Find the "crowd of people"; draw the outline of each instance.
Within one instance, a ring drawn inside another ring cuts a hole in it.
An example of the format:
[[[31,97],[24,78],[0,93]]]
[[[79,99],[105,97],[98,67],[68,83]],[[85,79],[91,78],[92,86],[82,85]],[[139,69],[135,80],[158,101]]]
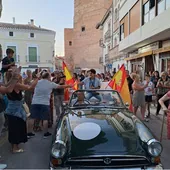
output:
[[[8,130],[8,138],[11,148],[12,153],[21,153],[25,151],[18,144],[27,142],[29,138],[35,137],[34,131],[44,131],[43,137],[46,138],[52,135],[47,129],[52,126],[53,122],[54,110],[53,105],[55,108],[56,117],[58,117],[62,114],[65,89],[69,88],[73,88],[73,84],[66,84],[66,76],[62,73],[64,72],[56,71],[52,73],[48,70],[36,69],[33,73],[30,69],[21,75],[21,68],[16,68],[13,58],[14,51],[10,49],[6,49],[7,56],[2,61],[2,72],[1,70],[2,79],[0,89],[0,135],[4,127]],[[145,75],[144,81],[142,81],[141,77],[136,73],[129,74],[129,71],[126,71],[127,79],[130,93],[133,101],[134,113],[136,116],[139,106],[141,110],[142,120],[148,122],[151,114],[150,110],[150,106],[153,100],[157,99],[156,111],[155,115],[158,115],[162,106],[166,115],[170,116],[169,112],[170,110],[169,102],[170,98],[170,68],[166,72],[162,72],[159,77],[159,71],[150,72]],[[86,72],[82,71],[80,74],[74,73],[73,75],[73,79],[77,84],[79,89],[106,89],[107,85],[114,75],[114,72],[111,76],[110,72],[106,73],[96,74],[96,70],[92,69]],[[168,122],[168,139],[170,139],[170,122]],[[25,103],[26,105],[29,108],[25,108]],[[90,98],[93,96],[88,96],[86,97]],[[97,100],[100,100],[99,95]],[[2,165],[0,163],[0,170]]]

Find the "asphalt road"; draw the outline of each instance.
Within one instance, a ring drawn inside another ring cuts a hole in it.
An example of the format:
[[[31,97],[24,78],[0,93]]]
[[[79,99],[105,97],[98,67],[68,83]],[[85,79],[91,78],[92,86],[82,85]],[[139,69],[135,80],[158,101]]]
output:
[[[47,169],[49,164],[49,156],[51,141],[51,137],[47,138],[49,139],[44,139],[42,138],[43,134],[41,133],[37,133],[35,138],[30,139],[23,147],[24,148],[26,152],[21,154],[12,154],[10,151],[10,146],[7,140],[7,135],[4,135],[0,140],[0,154],[1,156],[0,163],[5,163],[8,165],[8,169]],[[157,116],[159,117],[154,116],[155,110],[156,109],[152,109],[152,113],[150,121],[146,124],[151,130],[157,138],[158,140],[160,137],[160,132],[162,120],[162,115]],[[170,149],[170,142],[166,138],[166,124],[165,122],[163,139],[162,143],[164,148],[161,159],[165,169],[169,169],[170,167],[170,161],[169,157]],[[52,132],[53,130],[54,129],[49,130]]]

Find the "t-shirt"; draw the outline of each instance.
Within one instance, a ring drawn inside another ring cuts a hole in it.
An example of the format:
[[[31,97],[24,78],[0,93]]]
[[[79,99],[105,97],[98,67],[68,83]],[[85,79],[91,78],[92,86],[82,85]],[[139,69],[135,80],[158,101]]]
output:
[[[38,82],[35,88],[33,97],[32,104],[50,105],[50,97],[53,89],[56,89],[59,85],[53,82],[51,82],[45,79],[43,79],[39,81]]]
[[[151,80],[148,84],[149,85],[145,88],[145,95],[148,96],[152,96],[153,94],[154,85],[152,81]],[[144,85],[146,85],[147,83],[148,82],[144,81]]]
[[[14,63],[14,58],[10,58],[7,57],[3,58],[2,63],[2,65],[8,65]],[[1,72],[2,70],[2,74],[3,73],[7,72],[9,68],[2,68]]]
[[[87,90],[91,89],[91,85],[92,86],[96,88],[101,87],[101,83],[99,79],[95,77],[96,78],[92,79],[88,77],[89,78],[87,78],[82,81],[84,85],[84,88]]]

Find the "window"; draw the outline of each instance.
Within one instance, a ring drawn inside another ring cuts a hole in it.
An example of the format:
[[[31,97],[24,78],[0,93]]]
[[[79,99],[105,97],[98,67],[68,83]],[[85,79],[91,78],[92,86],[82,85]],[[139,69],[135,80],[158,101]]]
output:
[[[165,0],[158,0],[158,15],[162,13],[165,9]]]
[[[143,24],[147,23],[148,22],[154,18],[155,18],[155,0],[150,0],[144,4],[143,7]]]
[[[150,0],[150,8],[151,10],[154,6],[155,8],[155,0]]]
[[[37,47],[28,47],[28,53],[29,57],[28,55],[29,59],[29,62],[37,62]]]
[[[117,44],[117,38],[115,36],[114,41],[114,46],[118,45]]]
[[[69,41],[69,46],[72,46],[72,41]]]
[[[148,22],[149,22],[149,0],[148,2],[144,4],[143,9],[143,13],[144,15],[143,18],[144,16],[143,21],[144,24]]]
[[[108,30],[111,30],[111,24],[109,20],[108,26]]]
[[[85,26],[82,26],[81,29],[82,32],[86,31],[85,30]]]
[[[14,52],[13,57],[15,62],[17,62],[16,50],[16,46],[7,46],[7,48],[9,48],[13,50]]]
[[[109,53],[110,49],[110,45],[108,45],[107,48],[107,55]]]
[[[118,18],[118,11],[116,7],[115,12],[115,22]]]
[[[13,32],[9,32],[9,36],[13,37],[14,36]]]
[[[34,33],[30,33],[30,37],[33,38],[34,38]]]
[[[166,8],[167,10],[170,6],[170,0],[166,0]]]
[[[120,27],[120,41],[124,39],[124,22]]]

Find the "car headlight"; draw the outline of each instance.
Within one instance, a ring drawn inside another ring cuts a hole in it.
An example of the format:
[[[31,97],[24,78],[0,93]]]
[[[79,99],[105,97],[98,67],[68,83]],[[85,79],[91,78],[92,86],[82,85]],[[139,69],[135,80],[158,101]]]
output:
[[[151,156],[156,157],[160,155],[162,151],[162,146],[160,142],[154,139],[152,139],[147,142],[148,147],[148,151]]]
[[[59,140],[57,140],[54,144],[52,148],[52,152],[51,150],[52,156],[54,156],[56,158],[61,158],[65,155],[66,151],[66,145],[63,141]]]

